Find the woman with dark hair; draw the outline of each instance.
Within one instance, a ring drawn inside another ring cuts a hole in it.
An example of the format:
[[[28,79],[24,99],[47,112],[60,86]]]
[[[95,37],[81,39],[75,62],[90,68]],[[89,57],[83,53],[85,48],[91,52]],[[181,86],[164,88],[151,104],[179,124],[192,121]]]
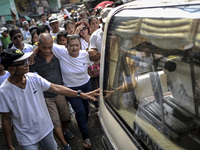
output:
[[[29,44],[34,45],[37,41],[38,43],[39,37],[37,33],[37,30],[33,30],[31,33],[31,43]]]
[[[76,23],[75,26],[75,34],[79,34],[81,38],[80,37],[81,47],[82,50],[86,50],[89,46],[90,33],[90,29],[88,23],[84,21],[80,21]]]
[[[38,26],[37,31],[38,36],[42,33],[50,33],[50,29],[48,25],[40,25],[42,26]]]
[[[78,92],[77,98],[67,97],[66,98],[71,104],[72,107],[76,113],[76,115],[75,115],[79,129],[82,135],[84,148],[89,149],[91,148],[91,144],[90,139],[87,123],[89,111],[89,105],[88,100],[84,100],[79,96],[82,92],[87,92],[91,91],[90,80],[90,78],[87,72],[88,68],[88,65],[91,65],[92,63],[89,59],[89,55],[87,51],[83,50],[81,50],[81,46],[80,39],[79,35],[68,35],[68,37],[67,42],[68,40],[67,48],[61,45],[54,44],[53,47],[52,51],[54,54],[58,59],[60,63],[62,77],[63,79],[64,86],[69,87],[72,89],[77,90]]]
[[[89,16],[95,16],[96,14],[95,9],[94,8],[90,8],[89,11]]]
[[[90,18],[89,16],[88,23],[89,21],[90,32],[91,34],[99,28],[99,21],[97,17],[95,16],[91,16]]]
[[[75,28],[74,24],[71,20],[67,20],[64,24],[64,28],[67,32],[69,34],[74,34]]]

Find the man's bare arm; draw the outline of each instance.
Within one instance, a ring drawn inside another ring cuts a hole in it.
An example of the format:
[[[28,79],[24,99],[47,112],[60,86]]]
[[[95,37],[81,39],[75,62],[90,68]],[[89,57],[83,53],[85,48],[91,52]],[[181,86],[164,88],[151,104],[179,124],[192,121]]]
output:
[[[33,53],[29,59],[30,65],[33,65],[34,63],[35,54],[36,55],[38,53],[39,49],[37,45],[32,51]]]
[[[3,131],[6,139],[7,145],[8,150],[15,150],[15,149],[12,144],[11,133],[11,128],[12,130],[11,124],[10,113],[2,113],[2,121]]]
[[[64,86],[51,83],[51,85],[48,91],[56,93],[62,95],[70,97],[77,97],[77,91],[71,89]],[[80,96],[81,98],[86,99],[90,99],[95,101],[97,100],[95,96],[99,95],[99,89],[86,93],[81,93]]]

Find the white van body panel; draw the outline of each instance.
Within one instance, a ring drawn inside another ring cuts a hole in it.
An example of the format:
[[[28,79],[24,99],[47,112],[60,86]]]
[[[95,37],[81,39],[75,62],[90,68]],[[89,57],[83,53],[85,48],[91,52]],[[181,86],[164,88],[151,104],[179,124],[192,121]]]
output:
[[[104,101],[101,101],[100,104],[100,112],[99,116],[100,122],[104,131],[106,135],[110,141],[110,142],[115,150],[135,150],[137,149],[133,143],[132,139],[131,141],[127,134],[122,128],[119,124],[110,113],[106,107]]]

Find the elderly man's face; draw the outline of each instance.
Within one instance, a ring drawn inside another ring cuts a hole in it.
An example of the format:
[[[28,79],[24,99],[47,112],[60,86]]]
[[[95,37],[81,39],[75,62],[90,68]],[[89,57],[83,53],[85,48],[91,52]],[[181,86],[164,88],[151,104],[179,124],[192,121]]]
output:
[[[53,40],[49,38],[50,39],[43,39],[43,41],[38,44],[39,50],[39,54],[45,57],[45,56],[49,56],[52,52],[53,42]]]

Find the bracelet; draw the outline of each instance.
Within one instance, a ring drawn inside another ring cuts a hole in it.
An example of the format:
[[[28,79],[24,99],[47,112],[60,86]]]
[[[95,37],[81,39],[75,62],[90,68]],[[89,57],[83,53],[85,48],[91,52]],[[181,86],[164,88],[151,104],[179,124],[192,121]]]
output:
[[[80,94],[84,92],[82,90],[78,90],[77,93],[77,97],[80,98]]]

